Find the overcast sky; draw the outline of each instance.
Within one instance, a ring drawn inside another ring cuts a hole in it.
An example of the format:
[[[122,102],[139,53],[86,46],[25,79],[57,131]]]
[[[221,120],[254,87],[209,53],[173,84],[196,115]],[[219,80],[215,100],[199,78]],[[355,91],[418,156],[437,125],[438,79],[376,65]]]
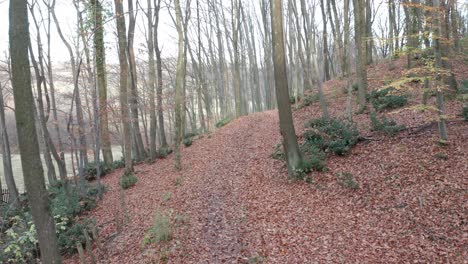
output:
[[[176,38],[177,34],[167,8],[163,7],[160,12],[160,25],[159,29],[160,47],[163,51],[163,56],[170,56],[175,54],[177,46]],[[76,12],[72,0],[57,0],[56,5],[56,13],[63,32],[69,41],[76,36]],[[1,59],[3,60],[8,49],[9,0],[0,0],[0,49]],[[117,42],[115,34],[115,20],[111,20],[106,25],[105,36],[107,60],[111,63],[118,63]],[[52,24],[52,41],[51,48],[53,52],[52,57],[55,62],[69,61],[68,53],[64,45],[55,29],[55,24]],[[138,57],[138,47],[145,44],[146,41],[143,33],[146,27],[146,17],[144,13],[140,11],[137,16],[137,22],[134,47]],[[108,0],[104,0],[107,7],[113,10],[113,1]],[[32,23],[32,19],[30,17],[30,28],[31,34],[34,34]],[[146,1],[141,1],[142,8],[146,9]],[[41,41],[45,44],[45,36]],[[128,26],[128,17],[125,18]],[[125,11],[127,6],[124,5]],[[135,9],[139,8],[137,5]],[[46,15],[44,10],[44,17]]]

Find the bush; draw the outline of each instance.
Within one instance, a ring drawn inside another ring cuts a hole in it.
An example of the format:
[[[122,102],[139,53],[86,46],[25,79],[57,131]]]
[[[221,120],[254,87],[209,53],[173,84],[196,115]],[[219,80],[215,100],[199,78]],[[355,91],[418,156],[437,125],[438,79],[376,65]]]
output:
[[[396,91],[394,88],[391,87],[387,88],[378,90],[374,90],[370,95],[370,100],[376,111],[380,112],[381,111],[388,109],[393,109],[397,108],[402,107],[407,104],[407,95],[403,95],[391,94]]]
[[[155,243],[165,242],[169,241],[172,237],[172,233],[170,221],[170,217],[167,215],[157,211],[153,225],[147,232],[144,237],[142,243],[142,247],[144,247],[148,244]]]
[[[172,149],[170,147],[166,146],[167,147],[161,147],[158,151],[158,157],[161,158],[165,158],[172,153]]]
[[[88,180],[92,180],[96,178],[97,176],[96,163],[93,161],[87,163],[84,168],[85,178]],[[100,171],[101,177],[109,173],[112,170],[102,161],[100,161],[99,164]]]
[[[190,138],[184,138],[183,140],[183,144],[186,146],[184,147],[188,147],[192,145],[193,143],[193,138],[189,137]]]
[[[4,246],[2,254],[0,254],[0,262],[5,263],[33,263],[38,251],[36,244],[38,243],[35,225],[33,223],[31,215],[29,212],[24,212],[13,217],[9,220],[11,223],[11,227],[4,232],[5,236],[2,242]]]
[[[336,174],[339,185],[343,187],[348,188],[355,190],[360,188],[359,184],[355,181],[353,174],[346,172],[341,172],[337,174]]]
[[[285,153],[284,155],[282,144],[278,144],[274,146],[274,151],[271,155],[272,158],[278,160],[285,160]]]
[[[301,147],[301,149],[304,155],[304,159],[306,163],[308,163],[311,170],[318,171],[325,171],[326,169],[326,156],[325,152],[309,142],[306,141]]]
[[[80,189],[75,185],[69,182],[66,186],[62,181],[57,181],[49,186],[50,209],[56,224],[56,230],[58,237],[58,244],[61,252],[71,254],[76,252],[76,244],[85,242],[83,233],[94,220],[87,220],[81,223],[75,221],[77,215],[83,211],[91,209],[91,205],[95,205],[95,199],[97,192],[95,188],[91,188],[87,185],[84,186],[84,195],[80,195]],[[5,233],[4,245],[3,252],[0,256],[0,262],[5,263],[33,263],[38,254],[36,229],[33,223],[31,215],[28,210],[24,210],[9,218],[9,227]]]
[[[232,119],[230,117],[226,117],[217,122],[215,126],[218,128],[220,128],[224,126],[230,122],[231,122]]]
[[[76,246],[78,242],[83,245],[86,243],[85,235],[84,233],[90,230],[91,225],[95,225],[95,220],[86,220],[82,222],[69,222],[66,218],[61,220],[56,218],[57,225],[56,227],[58,234],[58,243],[60,250],[62,254],[73,254],[77,252]]]
[[[338,155],[345,155],[349,152],[350,148],[358,142],[359,137],[359,133],[355,125],[336,119],[330,119],[321,118],[317,119],[314,119],[308,122],[307,126],[311,128],[305,134],[305,142],[303,148],[313,148],[312,151],[316,151],[315,148],[322,151],[330,151]]]
[[[289,98],[289,101],[291,105],[296,103],[296,97],[291,95]]]
[[[379,120],[375,112],[371,112],[370,116],[371,122],[371,126],[372,131],[384,132],[388,135],[393,137],[394,136],[399,132],[407,128],[403,125],[398,125],[395,120],[388,119],[384,116],[380,119]]]
[[[137,182],[139,180],[135,177],[133,173],[126,173],[121,177],[120,182],[120,184],[123,189],[127,189],[133,187]]]
[[[121,169],[119,168],[124,168],[125,166],[125,158],[122,156],[119,160],[115,160],[113,161],[111,166],[112,170]]]
[[[319,97],[318,94],[314,93],[312,93],[307,95],[306,95],[302,98],[298,107],[300,109],[304,108],[304,107],[312,105],[314,103],[319,101]]]
[[[468,106],[464,107],[463,107],[462,111],[462,115],[465,121],[468,121]]]

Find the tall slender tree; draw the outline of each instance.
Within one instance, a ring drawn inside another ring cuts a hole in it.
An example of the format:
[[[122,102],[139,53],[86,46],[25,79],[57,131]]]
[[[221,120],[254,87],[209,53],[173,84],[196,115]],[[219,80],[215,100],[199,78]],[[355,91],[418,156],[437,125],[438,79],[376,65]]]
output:
[[[104,43],[104,34],[103,17],[102,13],[103,9],[101,2],[98,0],[91,0],[94,28],[94,38],[95,60],[97,76],[98,97],[99,99],[100,140],[104,161],[108,165],[112,163],[113,159],[110,136],[108,120],[107,94],[106,59]]]
[[[128,103],[128,64],[126,50],[127,52],[126,28],[122,0],[114,0],[116,14],[116,18],[119,53],[120,75],[119,89],[120,107],[120,111],[123,135],[124,149],[125,169],[128,173],[133,171],[132,151],[131,136],[131,124]]]
[[[58,247],[54,219],[49,209],[49,203],[47,191],[45,186],[44,173],[40,157],[40,153],[34,118],[33,97],[31,82],[30,64],[28,56],[29,34],[28,21],[27,0],[10,1],[9,12],[9,37],[11,61],[12,73],[12,80],[15,108],[16,124],[24,181],[29,203],[31,210],[33,219],[36,229],[43,263],[61,263],[61,258]]]
[[[277,99],[280,123],[280,129],[283,140],[283,146],[285,151],[287,164],[288,164],[288,172],[290,176],[294,176],[296,173],[296,169],[302,164],[302,156],[298,144],[295,132],[289,100],[289,92],[287,80],[286,64],[284,42],[282,0],[270,0],[271,10],[271,16],[272,36],[275,80],[276,94]]]

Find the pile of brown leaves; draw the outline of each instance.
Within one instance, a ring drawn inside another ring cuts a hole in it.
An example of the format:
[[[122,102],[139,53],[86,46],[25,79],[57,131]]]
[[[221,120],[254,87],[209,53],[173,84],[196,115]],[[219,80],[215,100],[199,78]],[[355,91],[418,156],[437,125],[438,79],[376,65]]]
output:
[[[361,134],[373,139],[358,144],[347,157],[330,156],[327,160],[328,171],[311,174],[313,183],[290,182],[284,162],[270,158],[274,146],[280,142],[277,113],[270,111],[240,118],[213,133],[195,141],[191,147],[182,150],[183,170],[174,170],[172,155],[151,165],[136,166],[138,181],[135,187],[125,191],[125,200],[129,218],[121,233],[117,234],[114,218],[121,210],[121,195],[118,183],[121,171],[117,171],[102,180],[110,188],[104,199],[88,216],[97,219],[104,250],[93,249],[100,263],[148,263],[162,261],[173,263],[303,263],[320,262],[361,263],[440,262],[463,263],[468,257],[466,247],[468,243],[466,228],[468,158],[468,122],[454,121],[449,124],[449,146],[437,145],[437,126],[430,126],[415,133],[415,129],[409,129],[392,138],[372,133],[369,128],[369,118],[367,113],[354,116],[354,121],[358,123]],[[157,211],[167,213],[171,220],[172,237],[170,241],[141,246],[144,235],[151,226]],[[384,114],[409,127],[420,127],[434,120],[433,114],[420,112],[409,107]],[[331,90],[340,86],[338,81],[327,83],[327,92],[331,116],[340,117],[344,116],[345,96]],[[297,135],[303,135],[305,121],[320,116],[320,107],[315,105],[294,112]],[[360,188],[355,190],[344,187],[338,183],[337,174],[346,172],[353,175]],[[450,100],[447,104],[448,116],[456,120],[462,104]],[[378,76],[385,68],[369,69],[370,78]],[[77,263],[79,258],[75,255],[66,262]],[[375,89],[379,82],[371,82]]]

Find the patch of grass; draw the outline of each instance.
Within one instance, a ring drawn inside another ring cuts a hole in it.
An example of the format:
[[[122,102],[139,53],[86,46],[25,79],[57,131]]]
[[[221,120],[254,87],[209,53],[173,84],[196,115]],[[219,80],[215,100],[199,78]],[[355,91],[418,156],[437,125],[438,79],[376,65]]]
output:
[[[439,152],[435,154],[434,157],[438,159],[444,160],[448,160],[448,155],[446,153],[442,152]]]
[[[226,125],[233,120],[229,117],[226,117],[222,119],[215,124],[216,127],[219,128],[220,128]]]
[[[172,195],[172,194],[171,192],[167,192],[163,194],[162,199],[164,202],[169,201],[171,199]]]
[[[274,146],[274,151],[271,155],[272,158],[278,160],[285,160],[285,153],[284,155],[282,144],[278,144]]]
[[[338,180],[338,184],[343,187],[355,190],[360,188],[359,184],[356,182],[354,177],[353,174],[352,174],[348,172],[341,172],[336,174],[337,180]]]
[[[121,178],[120,181],[120,185],[123,189],[127,189],[132,187],[136,184],[138,180],[133,173],[124,173]]]
[[[176,225],[180,226],[185,224],[188,223],[189,219],[190,218],[186,215],[182,214],[176,214],[174,218],[174,220],[176,224]]]
[[[149,244],[156,243],[160,243],[167,242],[172,239],[172,231],[170,219],[170,215],[157,211],[154,220],[153,224],[147,232],[144,237],[142,243],[142,248]]]
[[[263,263],[267,260],[266,259],[264,256],[256,255],[251,257],[250,257],[248,261],[249,261],[250,264],[254,264]]]
[[[174,184],[176,186],[180,186],[182,183],[184,179],[184,178],[183,176],[179,176],[175,179]]]

